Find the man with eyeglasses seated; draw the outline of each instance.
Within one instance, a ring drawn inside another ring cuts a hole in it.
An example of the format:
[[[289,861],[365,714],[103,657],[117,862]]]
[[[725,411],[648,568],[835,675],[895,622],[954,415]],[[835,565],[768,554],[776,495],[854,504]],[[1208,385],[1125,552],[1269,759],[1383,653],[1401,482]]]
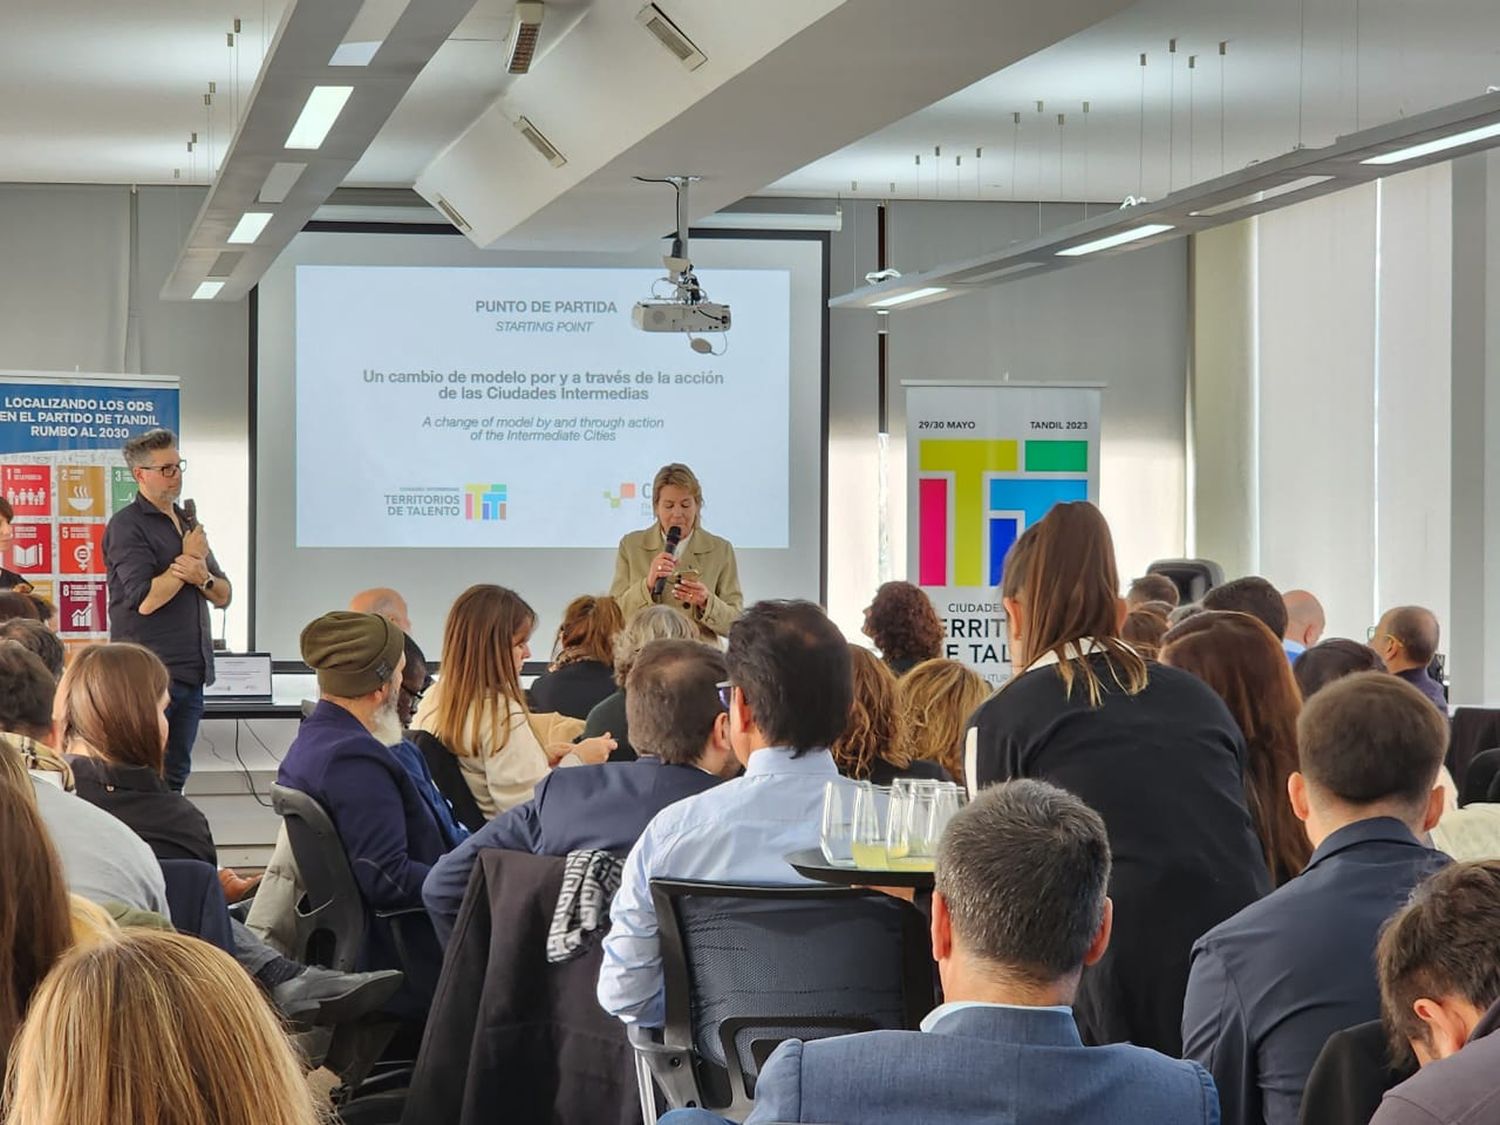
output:
[[[197,523],[195,513],[178,505],[186,462],[178,453],[173,432],[156,428],[127,441],[122,452],[139,490],[134,502],[114,514],[106,528],[102,543],[107,572],[111,641],[138,643],[154,651],[170,671],[168,732],[164,776],[171,789],[181,792],[191,771],[191,755],[203,709],[203,687],[215,679],[209,608],[225,608],[231,600],[232,586],[211,551],[204,527]]]
[[[602,850],[625,856],[658,811],[712,787],[739,766],[730,749],[727,712],[720,704],[716,685],[725,678],[725,658],[711,647],[692,640],[659,640],[647,644],[633,665],[627,681],[626,708],[637,760],[550,771],[537,785],[532,799],[496,817],[437,863],[425,880],[422,897],[442,941],[446,946],[461,907],[472,870],[483,847],[561,856],[577,850]]]

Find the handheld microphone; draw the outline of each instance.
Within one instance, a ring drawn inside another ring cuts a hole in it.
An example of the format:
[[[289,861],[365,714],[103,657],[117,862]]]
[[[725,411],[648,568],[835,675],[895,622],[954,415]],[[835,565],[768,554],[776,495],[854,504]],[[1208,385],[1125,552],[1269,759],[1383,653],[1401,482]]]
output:
[[[675,525],[669,529],[666,539],[665,552],[669,555],[675,557],[682,534],[681,528]],[[660,597],[666,586],[667,576],[659,577],[653,587],[653,597]]]
[[[181,508],[187,530],[191,531],[197,526],[196,509],[195,499],[189,498],[183,501]]]

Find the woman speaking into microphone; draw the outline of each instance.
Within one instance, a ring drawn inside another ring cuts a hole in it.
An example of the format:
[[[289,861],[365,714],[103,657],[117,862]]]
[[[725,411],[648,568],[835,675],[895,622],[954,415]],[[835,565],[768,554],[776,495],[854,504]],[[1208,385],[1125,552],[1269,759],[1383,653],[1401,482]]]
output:
[[[690,616],[707,640],[725,636],[744,606],[733,548],[729,542],[706,531],[699,525],[703,499],[700,483],[687,465],[673,462],[658,470],[652,485],[653,510],[657,520],[651,527],[624,535],[619,545],[611,592],[627,620],[637,611],[652,604],[670,604]]]

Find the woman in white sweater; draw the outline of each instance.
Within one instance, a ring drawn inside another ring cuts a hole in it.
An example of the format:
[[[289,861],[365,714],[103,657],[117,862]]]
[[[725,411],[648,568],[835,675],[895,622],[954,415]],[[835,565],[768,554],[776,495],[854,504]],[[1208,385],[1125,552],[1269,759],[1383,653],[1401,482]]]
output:
[[[520,670],[530,651],[528,642],[537,622],[534,611],[517,593],[497,585],[481,584],[470,587],[455,600],[445,624],[439,681],[425,693],[414,717],[413,728],[431,733],[454,754],[482,812],[490,818],[529,799],[537,782],[554,767],[603,763],[615,744],[609,734],[573,743],[584,722],[557,714],[529,712],[520,682]]]

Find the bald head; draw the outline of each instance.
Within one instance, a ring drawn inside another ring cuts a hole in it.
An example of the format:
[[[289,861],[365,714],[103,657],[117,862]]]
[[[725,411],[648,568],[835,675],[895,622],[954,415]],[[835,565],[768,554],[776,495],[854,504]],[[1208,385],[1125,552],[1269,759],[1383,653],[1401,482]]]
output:
[[[1392,672],[1429,666],[1441,642],[1438,620],[1431,611],[1419,606],[1404,606],[1391,609],[1384,614],[1377,628],[1376,644],[1377,650],[1383,648],[1387,666]]]
[[[1319,642],[1326,626],[1324,609],[1316,597],[1306,590],[1297,589],[1284,593],[1283,600],[1287,611],[1288,621],[1285,639],[1299,643],[1305,647],[1312,647]]]
[[[372,588],[358,593],[351,598],[347,609],[353,612],[375,614],[383,617],[390,621],[405,633],[410,633],[411,627],[407,604],[404,599],[396,590],[389,588]]]

